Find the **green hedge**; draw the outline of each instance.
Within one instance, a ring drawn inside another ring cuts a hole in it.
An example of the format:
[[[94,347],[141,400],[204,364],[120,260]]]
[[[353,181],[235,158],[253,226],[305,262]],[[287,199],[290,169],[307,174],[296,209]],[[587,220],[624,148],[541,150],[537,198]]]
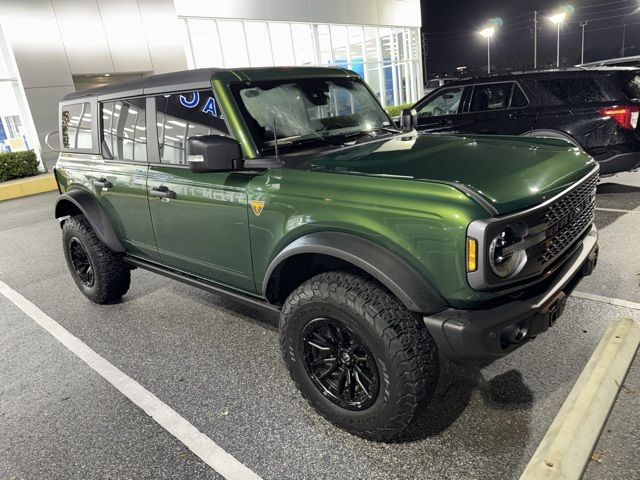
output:
[[[39,172],[38,167],[39,163],[34,151],[30,151],[3,153],[0,153],[0,182],[29,176],[37,175]]]
[[[403,109],[412,107],[413,104],[403,104],[395,106],[390,106],[386,107],[386,109],[390,116],[393,117],[400,116],[402,112]]]

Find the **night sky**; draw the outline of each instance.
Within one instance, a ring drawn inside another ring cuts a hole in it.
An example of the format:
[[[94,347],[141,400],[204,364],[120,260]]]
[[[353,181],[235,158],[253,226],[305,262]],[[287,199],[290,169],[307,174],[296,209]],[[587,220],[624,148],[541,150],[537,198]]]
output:
[[[565,22],[561,31],[560,44],[561,64],[570,66],[580,62],[581,29],[578,21],[589,20],[585,33],[585,62],[620,56],[622,44],[623,24],[626,24],[625,55],[640,55],[640,12],[634,13],[640,4],[640,0],[577,0],[573,2],[560,2],[553,0],[422,0],[423,32],[427,35],[426,62],[429,77],[454,71],[457,66],[465,65],[469,67],[469,74],[486,70],[487,41],[477,33],[490,18],[500,17],[505,22],[496,32],[492,42],[491,55],[492,70],[499,71],[527,69],[533,67],[533,10],[539,10],[538,53],[538,66],[555,66],[557,33],[556,26],[549,21],[548,16],[559,6],[570,4],[576,10]]]

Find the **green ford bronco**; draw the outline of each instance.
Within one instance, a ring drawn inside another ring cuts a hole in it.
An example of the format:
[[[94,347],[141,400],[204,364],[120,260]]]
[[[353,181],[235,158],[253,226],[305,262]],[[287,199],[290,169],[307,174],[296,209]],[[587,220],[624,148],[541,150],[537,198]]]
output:
[[[68,94],[60,104],[60,153],[55,172],[60,192],[54,211],[61,223],[64,254],[73,279],[84,295],[98,304],[116,302],[129,290],[131,269],[140,267],[280,315],[280,347],[291,377],[307,401],[328,420],[354,434],[380,441],[393,440],[415,424],[434,396],[444,359],[480,364],[505,355],[547,330],[562,312],[566,297],[581,277],[591,272],[597,261],[597,234],[593,224],[598,167],[594,160],[574,146],[559,140],[492,136],[417,135],[412,111],[405,111],[398,128],[381,107],[371,89],[354,73],[342,68],[205,69],[152,76],[120,84]]]

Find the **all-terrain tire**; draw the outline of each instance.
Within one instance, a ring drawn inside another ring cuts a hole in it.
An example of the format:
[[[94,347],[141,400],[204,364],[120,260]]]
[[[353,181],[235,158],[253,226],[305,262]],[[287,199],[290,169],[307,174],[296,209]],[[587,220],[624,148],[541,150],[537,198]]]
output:
[[[66,261],[73,279],[80,290],[90,300],[98,304],[106,304],[118,301],[128,290],[130,286],[130,268],[123,262],[122,255],[109,249],[98,237],[88,221],[83,215],[76,215],[65,221],[62,230],[63,249]],[[84,263],[90,265],[79,273],[72,260],[72,247],[77,250],[84,250],[89,260]],[[88,275],[92,276],[91,281],[86,281]],[[82,272],[84,279],[80,276]]]
[[[394,296],[375,281],[348,272],[326,272],[313,277],[298,288],[286,299],[280,318],[280,341],[283,357],[294,383],[313,408],[329,421],[353,434],[375,441],[391,441],[398,438],[414,424],[432,400],[437,387],[439,375],[439,357],[435,343],[418,315],[410,311]],[[328,317],[343,324],[364,342],[374,357],[380,379],[378,394],[373,403],[363,410],[355,411],[341,407],[317,386],[317,382],[309,372],[309,361],[305,359],[304,333],[309,324]]]

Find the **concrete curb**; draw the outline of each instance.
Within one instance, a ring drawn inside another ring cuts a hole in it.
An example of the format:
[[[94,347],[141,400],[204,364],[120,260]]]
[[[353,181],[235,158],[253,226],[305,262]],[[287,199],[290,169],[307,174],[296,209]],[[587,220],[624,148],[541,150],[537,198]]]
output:
[[[593,451],[640,344],[640,325],[629,318],[622,318],[609,326],[570,393],[541,442],[519,480],[559,480],[580,479]]]
[[[45,174],[43,175],[0,183],[0,201],[12,199],[41,193],[52,191],[57,189],[57,185],[53,174]]]

